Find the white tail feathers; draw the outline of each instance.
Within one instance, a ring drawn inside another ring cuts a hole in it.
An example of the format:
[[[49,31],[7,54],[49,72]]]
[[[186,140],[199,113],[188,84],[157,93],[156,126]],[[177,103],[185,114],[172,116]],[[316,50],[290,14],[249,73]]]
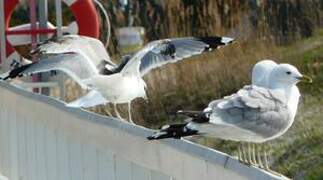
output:
[[[92,107],[94,106],[108,103],[108,102],[99,92],[95,90],[91,90],[88,94],[78,99],[67,104],[66,106],[71,107],[77,108],[81,107],[85,108]]]

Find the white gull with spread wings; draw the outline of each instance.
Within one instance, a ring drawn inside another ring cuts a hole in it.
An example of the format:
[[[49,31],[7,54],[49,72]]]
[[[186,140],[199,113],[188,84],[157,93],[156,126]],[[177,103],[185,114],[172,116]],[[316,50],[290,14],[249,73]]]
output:
[[[87,37],[72,35],[64,36],[56,41],[52,41],[42,44],[34,53],[40,54],[40,60],[34,63],[22,66],[11,71],[4,79],[13,78],[22,75],[26,75],[53,70],[59,70],[64,72],[70,76],[84,88],[90,90],[88,94],[68,104],[68,106],[77,107],[89,107],[101,104],[110,103],[116,104],[125,103],[129,103],[129,118],[131,122],[130,103],[133,99],[140,97],[146,98],[145,89],[146,85],[142,77],[153,69],[169,63],[174,63],[180,60],[212,50],[231,43],[233,39],[226,37],[193,37],[157,40],[149,43],[142,49],[129,58],[124,58],[120,65],[115,65],[110,59],[104,47],[100,41]],[[120,117],[119,113],[116,111],[117,115]]]

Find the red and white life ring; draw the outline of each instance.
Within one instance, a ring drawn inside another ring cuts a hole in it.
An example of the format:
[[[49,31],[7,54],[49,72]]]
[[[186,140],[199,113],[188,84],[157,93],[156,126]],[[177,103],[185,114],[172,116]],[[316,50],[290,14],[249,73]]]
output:
[[[69,6],[76,20],[76,21],[78,28],[78,34],[81,35],[97,38],[99,37],[99,31],[100,27],[99,22],[99,17],[96,10],[92,0],[61,0]],[[12,14],[16,6],[19,4],[20,0],[4,0],[5,10],[5,26],[6,30],[8,30],[11,17]],[[14,49],[8,40],[6,38],[6,53],[7,59],[10,55],[14,54],[15,50]]]

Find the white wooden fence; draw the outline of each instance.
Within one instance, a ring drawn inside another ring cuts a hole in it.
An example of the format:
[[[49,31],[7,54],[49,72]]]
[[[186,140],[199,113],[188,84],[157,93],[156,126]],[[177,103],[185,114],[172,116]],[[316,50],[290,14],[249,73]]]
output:
[[[284,177],[275,176],[253,167],[245,166],[226,154],[197,145],[184,140],[176,140],[172,139],[159,141],[149,141],[145,138],[153,132],[141,127],[125,123],[111,118],[98,115],[83,110],[64,107],[64,103],[51,98],[25,91],[0,81],[0,174],[11,180],[56,180],[60,179],[75,180],[175,180],[248,179],[280,179]]]

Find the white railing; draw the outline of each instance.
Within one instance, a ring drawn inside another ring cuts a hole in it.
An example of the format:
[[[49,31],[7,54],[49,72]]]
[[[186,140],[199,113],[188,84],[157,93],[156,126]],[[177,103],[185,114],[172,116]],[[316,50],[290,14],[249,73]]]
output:
[[[149,141],[145,138],[153,132],[142,127],[121,122],[115,119],[98,115],[83,110],[64,107],[64,103],[48,97],[28,92],[0,81],[0,174],[11,180],[55,180],[59,179],[74,180],[155,180],[178,180],[247,179],[281,179],[282,177],[275,176],[253,167],[245,166],[226,154],[191,143],[185,140],[175,140]]]

